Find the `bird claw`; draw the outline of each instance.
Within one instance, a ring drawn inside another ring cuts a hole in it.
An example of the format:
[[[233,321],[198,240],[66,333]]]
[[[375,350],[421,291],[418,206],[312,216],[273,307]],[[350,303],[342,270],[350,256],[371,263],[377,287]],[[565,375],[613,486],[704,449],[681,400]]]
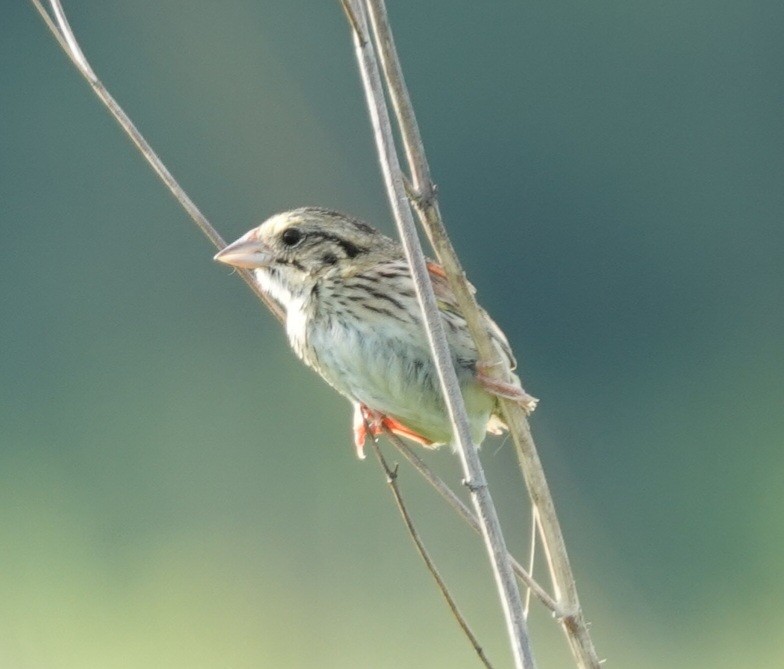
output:
[[[491,364],[477,363],[477,368],[476,379],[483,388],[492,394],[505,399],[513,401],[520,405],[526,414],[529,415],[536,409],[539,399],[530,395],[519,385],[490,377],[483,371],[499,363]]]
[[[355,423],[353,428],[354,440],[357,458],[361,460],[365,459],[364,447],[367,434],[367,430],[364,424],[358,425]]]
[[[355,403],[354,408],[353,425],[354,441],[357,457],[361,460],[366,458],[364,447],[368,433],[374,439],[382,432],[383,428],[384,419],[383,415],[370,409],[366,405],[359,403]]]
[[[358,459],[364,460],[366,456],[364,447],[368,434],[374,439],[386,429],[398,435],[410,439],[427,447],[433,446],[434,442],[408,428],[396,420],[370,408],[360,403],[354,403],[354,409],[353,422],[354,442]]]

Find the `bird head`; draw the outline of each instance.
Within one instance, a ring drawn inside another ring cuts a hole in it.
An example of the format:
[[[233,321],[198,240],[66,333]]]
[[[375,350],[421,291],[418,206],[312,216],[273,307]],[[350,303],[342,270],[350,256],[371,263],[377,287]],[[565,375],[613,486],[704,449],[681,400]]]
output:
[[[233,266],[253,270],[262,287],[283,303],[311,291],[320,280],[329,275],[347,276],[372,264],[382,258],[398,257],[401,253],[398,245],[366,223],[337,212],[315,207],[307,207],[276,214],[229,245],[215,255],[214,260]]]

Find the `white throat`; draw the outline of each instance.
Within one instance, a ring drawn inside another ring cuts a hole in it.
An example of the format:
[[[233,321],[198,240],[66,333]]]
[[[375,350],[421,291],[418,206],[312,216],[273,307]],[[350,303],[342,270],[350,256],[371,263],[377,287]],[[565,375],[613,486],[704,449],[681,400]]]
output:
[[[262,289],[286,309],[286,329],[289,340],[296,353],[302,357],[306,340],[307,316],[307,303],[309,299],[312,287],[301,280],[301,277],[296,277],[296,282],[291,281],[286,268],[277,268],[271,271],[265,268],[254,271],[257,280]]]

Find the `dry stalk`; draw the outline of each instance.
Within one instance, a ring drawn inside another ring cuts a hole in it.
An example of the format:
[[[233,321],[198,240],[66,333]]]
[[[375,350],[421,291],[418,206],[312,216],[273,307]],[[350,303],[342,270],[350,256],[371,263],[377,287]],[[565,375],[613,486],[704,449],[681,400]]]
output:
[[[383,0],[366,0],[387,86],[396,116],[411,175],[413,195],[412,202],[450,283],[488,373],[501,381],[509,379],[510,371],[504,362],[499,360],[476,301],[443,224],[420,133],[397,53]],[[553,501],[525,413],[517,403],[501,399],[502,410],[515,445],[522,473],[537,514],[549,567],[559,608],[568,612],[560,619],[578,667],[582,669],[598,669],[601,663],[595,650],[580,606],[574,578]]]
[[[368,40],[366,8],[361,0],[342,0],[351,24],[356,53],[375,137],[383,178],[398,231],[412,275],[425,326],[427,337],[453,428],[454,444],[458,451],[466,482],[481,525],[483,537],[495,580],[516,667],[528,669],[534,665],[521,597],[509,561],[505,541],[476,447],[471,440],[467,416],[456,374],[451,358],[438,307],[415,226],[399,164],[375,50],[372,41]]]

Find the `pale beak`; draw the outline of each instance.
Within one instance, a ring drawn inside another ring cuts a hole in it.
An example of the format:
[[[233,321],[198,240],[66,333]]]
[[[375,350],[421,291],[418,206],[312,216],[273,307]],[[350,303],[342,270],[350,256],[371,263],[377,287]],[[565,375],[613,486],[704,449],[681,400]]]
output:
[[[268,266],[274,258],[271,249],[257,238],[257,230],[253,229],[220,251],[214,256],[214,260],[234,267],[250,269],[254,269]]]

